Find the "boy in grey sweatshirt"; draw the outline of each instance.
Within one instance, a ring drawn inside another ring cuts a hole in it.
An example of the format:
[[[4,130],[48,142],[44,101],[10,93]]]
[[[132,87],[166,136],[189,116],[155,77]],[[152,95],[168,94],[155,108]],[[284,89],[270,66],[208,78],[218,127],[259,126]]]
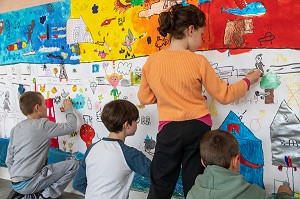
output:
[[[47,159],[50,146],[50,139],[54,137],[70,134],[77,129],[77,119],[74,113],[73,114],[72,104],[68,98],[63,101],[66,115],[66,123],[55,123],[47,119],[47,108],[45,104],[45,100],[42,94],[38,92],[29,91],[22,94],[19,101],[21,112],[28,118],[19,123],[11,130],[10,137],[10,142],[8,148],[6,162],[10,176],[13,190],[9,195],[8,198],[20,198],[20,194],[29,196],[25,198],[30,198],[30,194],[36,196],[40,196],[44,198],[55,198],[59,197],[68,184],[73,178],[78,168],[79,164],[78,160],[69,160],[49,165],[47,165]]]

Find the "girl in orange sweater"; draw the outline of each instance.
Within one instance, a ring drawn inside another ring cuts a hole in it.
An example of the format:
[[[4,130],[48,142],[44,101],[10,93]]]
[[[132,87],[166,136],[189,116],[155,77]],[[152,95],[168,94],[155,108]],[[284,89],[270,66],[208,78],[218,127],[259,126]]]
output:
[[[171,42],[169,48],[150,55],[142,69],[142,77],[138,95],[141,104],[157,104],[159,116],[159,123],[156,148],[151,167],[151,184],[148,199],[166,199],[171,197],[182,167],[182,180],[185,197],[193,184],[197,175],[203,172],[204,169],[200,162],[199,143],[203,135],[211,129],[212,122],[205,96],[202,95],[202,86],[204,86],[207,92],[219,102],[223,104],[228,104],[244,96],[249,89],[250,85],[257,82],[261,74],[260,70],[254,70],[248,73],[244,79],[234,84],[230,85],[219,79],[208,61],[204,56],[194,53],[200,46],[202,42],[202,36],[205,24],[205,14],[194,5],[184,6],[180,4],[176,4],[171,7],[168,12],[161,13],[159,17],[159,26],[158,31],[164,37],[170,34]]]

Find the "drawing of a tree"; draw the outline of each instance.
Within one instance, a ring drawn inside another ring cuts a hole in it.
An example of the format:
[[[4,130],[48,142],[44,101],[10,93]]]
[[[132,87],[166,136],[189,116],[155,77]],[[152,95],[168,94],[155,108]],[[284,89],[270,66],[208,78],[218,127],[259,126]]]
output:
[[[279,79],[281,78],[275,73],[274,73],[271,72],[264,76],[263,76],[260,82],[260,87],[266,91],[264,92],[268,95],[265,96],[265,104],[270,104],[274,103],[274,89],[276,89],[281,83]]]

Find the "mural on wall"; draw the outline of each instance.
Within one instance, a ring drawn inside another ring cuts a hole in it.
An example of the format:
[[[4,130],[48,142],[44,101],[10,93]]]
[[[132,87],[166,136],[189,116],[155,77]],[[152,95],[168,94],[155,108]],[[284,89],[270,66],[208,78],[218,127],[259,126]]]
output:
[[[167,47],[170,39],[161,37],[156,29],[158,14],[168,9],[176,1],[162,0],[121,1],[117,0],[109,1],[93,1],[69,0],[35,7],[31,9],[26,9],[1,15],[0,23],[1,30],[0,34],[6,37],[5,42],[0,44],[1,49],[6,50],[0,55],[1,64],[19,63],[19,61],[31,63],[68,63],[75,64],[81,62],[88,62],[108,60],[130,59],[136,57],[145,56]],[[203,44],[200,50],[212,50],[216,49],[222,52],[231,49],[230,53],[247,52],[254,48],[289,48],[296,49],[300,48],[299,30],[300,22],[294,18],[300,17],[299,12],[293,12],[293,8],[300,6],[300,2],[290,0],[273,2],[268,0],[256,1],[251,0],[217,1],[190,0],[183,2],[196,5],[206,13],[207,17],[206,29],[203,38]],[[144,24],[152,24],[147,26]]]
[[[65,1],[44,5],[3,14],[0,15],[3,26],[3,31],[1,37],[5,38],[5,42],[1,42],[0,46],[1,50],[1,55],[0,59],[1,64],[9,64],[22,62],[31,63],[79,63],[79,60],[73,59],[73,56],[78,56],[78,52],[76,52],[76,45],[67,45],[66,40],[67,33],[66,22],[69,18],[70,12],[70,3],[64,2]]]
[[[64,121],[63,99],[67,98],[71,99],[80,125],[77,131],[68,136],[60,137],[52,141],[52,146],[60,149],[67,153],[84,152],[89,145],[107,135],[107,131],[100,119],[103,105],[112,100],[123,99],[131,101],[139,108],[140,116],[136,135],[127,139],[127,143],[143,151],[150,159],[154,152],[158,118],[155,105],[147,106],[141,105],[136,97],[141,78],[141,70],[149,54],[167,48],[170,42],[169,38],[160,36],[157,31],[158,14],[168,9],[174,1],[169,0],[111,1],[94,1],[65,0],[57,2],[7,13],[0,14],[0,105],[0,137],[7,138],[12,127],[25,118],[19,109],[18,99],[23,92],[31,90],[41,92],[47,101],[51,102],[49,118],[55,118],[56,122]],[[299,53],[300,45],[299,32],[300,21],[294,19],[300,16],[294,9],[300,6],[300,2],[290,0],[273,2],[269,0],[254,1],[250,0],[219,1],[213,0],[178,0],[179,3],[196,5],[206,13],[207,18],[205,31],[203,37],[203,44],[197,53],[202,54],[207,57],[219,78],[230,84],[244,78],[248,71],[258,68],[263,72],[263,76],[258,84],[252,85],[246,96],[226,106],[221,105],[205,92],[214,124],[213,128],[222,128],[234,134],[240,144],[242,154],[241,163],[241,171],[247,181],[266,188],[269,192],[273,191],[274,177],[286,181],[286,177],[276,166],[272,166],[271,141],[274,136],[273,126],[279,112],[278,107],[279,103],[285,100],[286,104],[299,115],[300,94],[299,89],[300,84]],[[147,192],[149,188],[149,180],[136,175],[131,189]],[[281,164],[285,162],[285,156],[290,158],[293,166],[297,166],[292,155],[288,154],[289,150],[277,147],[272,140],[272,154],[275,147],[280,155]],[[183,196],[181,180],[179,179],[174,196]],[[296,125],[292,125],[289,132],[297,131]],[[299,143],[299,139],[295,136],[294,140]],[[300,192],[299,188],[295,187],[295,191]],[[296,178],[295,184],[300,183]],[[250,147],[255,145],[255,150]]]

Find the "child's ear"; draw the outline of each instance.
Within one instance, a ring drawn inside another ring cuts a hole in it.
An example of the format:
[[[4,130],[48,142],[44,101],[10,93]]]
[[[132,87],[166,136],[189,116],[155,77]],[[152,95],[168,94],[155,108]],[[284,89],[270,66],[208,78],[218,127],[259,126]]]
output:
[[[36,104],[33,109],[33,112],[38,111],[40,108],[39,104]]]
[[[204,163],[202,157],[201,159],[201,163],[204,167],[205,169],[206,167],[206,165]]]
[[[123,126],[124,129],[128,129],[130,126],[128,122],[129,121],[126,121]]]
[[[232,158],[231,162],[231,166],[232,170],[233,170],[237,172],[241,171],[240,170],[240,154],[236,155],[236,156]]]
[[[189,37],[190,36],[191,36],[194,30],[194,26],[192,25],[191,24],[188,28],[187,32]]]

